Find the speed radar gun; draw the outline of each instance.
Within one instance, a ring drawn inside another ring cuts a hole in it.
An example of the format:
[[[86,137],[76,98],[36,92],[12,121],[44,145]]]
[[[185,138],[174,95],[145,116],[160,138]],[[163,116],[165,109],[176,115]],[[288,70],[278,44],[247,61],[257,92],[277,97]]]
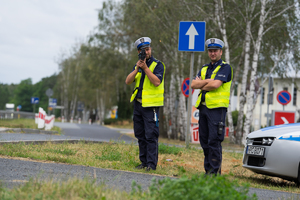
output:
[[[138,55],[138,56],[140,60],[144,60],[146,58],[146,54],[145,49],[141,49],[141,51]]]

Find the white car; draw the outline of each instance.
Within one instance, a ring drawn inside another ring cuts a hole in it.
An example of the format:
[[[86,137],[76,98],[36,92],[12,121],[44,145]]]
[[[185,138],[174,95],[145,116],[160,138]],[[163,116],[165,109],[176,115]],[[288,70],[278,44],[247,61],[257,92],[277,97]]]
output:
[[[247,138],[247,142],[244,150],[243,163],[243,167],[244,167],[254,172],[261,174],[279,177],[288,180],[295,181],[299,186],[300,182],[300,123],[295,123],[293,124],[288,124],[268,127],[253,132],[249,134]]]

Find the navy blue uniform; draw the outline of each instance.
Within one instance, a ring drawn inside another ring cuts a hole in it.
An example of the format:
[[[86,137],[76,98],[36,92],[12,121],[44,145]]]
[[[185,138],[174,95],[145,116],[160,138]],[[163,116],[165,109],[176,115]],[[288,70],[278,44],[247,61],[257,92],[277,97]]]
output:
[[[205,157],[204,162],[204,167],[207,174],[209,173],[216,174],[218,173],[221,174],[222,150],[221,143],[224,139],[225,130],[223,125],[223,130],[221,134],[218,133],[219,129],[219,125],[221,121],[225,126],[225,120],[227,109],[223,107],[219,108],[210,109],[203,105],[205,101],[205,94],[210,91],[202,91],[202,96],[200,106],[198,107],[199,111],[199,135],[200,143],[203,149]],[[210,79],[213,71],[215,70],[217,66],[221,65],[221,67],[215,76],[214,80],[219,80],[223,82],[227,82],[231,81],[232,74],[230,65],[226,64],[222,64],[222,59],[212,65],[211,63],[203,66],[208,66],[207,72],[205,78],[206,79]],[[201,77],[201,69],[196,76]]]
[[[142,107],[142,105],[139,101],[135,100],[134,103],[134,111],[133,115],[134,127],[134,132],[135,136],[138,140],[139,146],[139,157],[142,165],[146,167],[150,167],[155,170],[157,165],[158,157],[158,142],[159,132],[158,121],[154,119],[154,115],[157,114],[157,118],[159,118],[159,107]],[[157,61],[157,65],[153,72],[160,80],[162,82],[164,71],[164,67],[162,63],[151,56],[146,62],[148,67],[151,65],[153,61]],[[140,86],[142,86],[144,81],[145,76],[145,72],[140,68],[139,70],[142,74],[140,82]],[[140,89],[137,94],[136,99],[142,98],[142,92]],[[135,69],[135,65],[133,69]]]

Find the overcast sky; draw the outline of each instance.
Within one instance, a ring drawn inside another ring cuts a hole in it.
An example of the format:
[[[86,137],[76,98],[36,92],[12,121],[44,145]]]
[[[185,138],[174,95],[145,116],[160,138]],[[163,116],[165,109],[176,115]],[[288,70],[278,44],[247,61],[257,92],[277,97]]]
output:
[[[34,84],[43,78],[48,77],[58,72],[58,66],[55,61],[59,56],[61,52],[68,51],[76,42],[85,40],[91,31],[96,27],[98,22],[97,17],[97,9],[101,9],[103,0],[11,0],[0,0],[0,83],[9,84],[13,83],[18,84],[22,80],[31,78]]]

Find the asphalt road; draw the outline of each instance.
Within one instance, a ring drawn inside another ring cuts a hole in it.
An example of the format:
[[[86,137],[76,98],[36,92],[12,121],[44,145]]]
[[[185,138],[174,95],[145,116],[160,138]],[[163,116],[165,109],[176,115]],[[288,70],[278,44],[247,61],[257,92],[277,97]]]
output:
[[[131,184],[134,179],[144,190],[149,187],[153,178],[160,179],[165,178],[162,176],[151,175],[146,173],[138,173],[123,171],[81,166],[44,162],[39,162],[24,160],[0,158],[0,179],[4,186],[11,188],[17,185],[22,184],[35,177],[44,180],[51,179],[58,180],[64,180],[75,177],[82,178],[87,177],[96,178],[97,182],[104,183],[110,187],[117,188],[128,192],[131,191]],[[132,130],[122,129],[111,129],[98,125],[59,123],[54,124],[60,127],[64,130],[64,134],[60,136],[41,134],[4,133],[0,133],[0,143],[18,141],[26,141],[73,140],[77,140],[81,139],[93,141],[106,141],[104,142],[122,140],[128,143],[136,143],[136,140],[122,133],[132,132]],[[259,200],[270,199],[300,199],[300,195],[286,192],[282,192],[250,188],[249,194],[256,193]]]
[[[122,140],[126,142],[127,143],[137,142],[137,140],[133,138],[123,134],[121,133],[132,132],[133,132],[133,130],[127,129],[112,129],[102,126],[95,124],[90,125],[88,124],[59,123],[55,123],[55,126],[57,126],[63,129],[64,133],[65,136],[79,138],[83,138],[86,140],[99,140],[107,142],[112,141],[117,141]]]

